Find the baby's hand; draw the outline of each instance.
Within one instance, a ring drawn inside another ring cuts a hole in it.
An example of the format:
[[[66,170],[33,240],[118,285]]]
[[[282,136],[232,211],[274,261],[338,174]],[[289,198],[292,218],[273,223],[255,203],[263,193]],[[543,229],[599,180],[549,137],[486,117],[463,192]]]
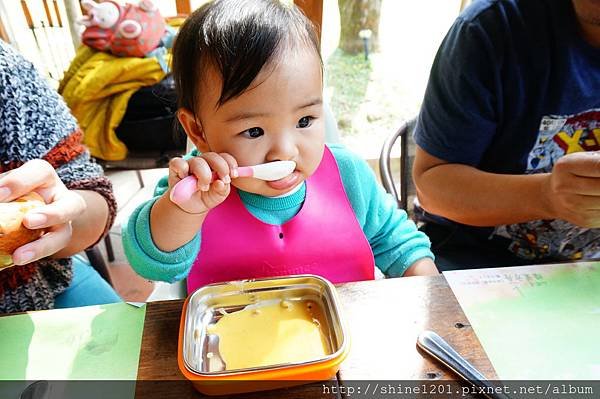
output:
[[[172,159],[169,164],[169,191],[171,191],[177,182],[189,175],[194,175],[197,179],[197,190],[190,198],[183,201],[177,201],[171,198],[171,201],[184,211],[193,214],[199,214],[207,212],[221,203],[226,199],[230,192],[230,188],[231,178],[237,177],[237,162],[230,154],[224,153],[220,153],[208,152],[196,157],[186,160],[179,158]],[[213,171],[216,173],[217,179],[213,180]]]

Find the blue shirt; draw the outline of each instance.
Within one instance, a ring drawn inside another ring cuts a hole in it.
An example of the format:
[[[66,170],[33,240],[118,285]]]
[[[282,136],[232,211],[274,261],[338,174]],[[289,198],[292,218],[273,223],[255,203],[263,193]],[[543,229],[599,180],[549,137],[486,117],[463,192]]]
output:
[[[466,164],[491,173],[522,174],[549,172],[559,158],[571,152],[600,150],[600,49],[593,48],[579,35],[577,20],[570,0],[481,0],[475,2],[460,15],[446,36],[435,59],[415,133],[416,143],[429,154],[452,163]],[[579,228],[562,221],[533,221],[516,225],[498,226],[492,231],[513,240],[509,247],[519,256],[532,259],[548,257],[574,259],[600,257],[600,243],[594,243],[599,231]],[[477,229],[488,236],[491,229]]]
[[[339,145],[329,145],[336,160],[346,193],[360,225],[372,249],[377,267],[385,274],[392,277],[402,276],[408,267],[418,260],[425,257],[433,258],[429,240],[425,234],[419,231],[403,210],[398,209],[396,202],[377,182],[368,164],[358,157]],[[149,218],[152,206],[156,200],[167,188],[167,178],[160,181],[156,191],[156,197],[136,209],[123,229],[123,243],[125,252],[134,270],[143,277],[154,280],[173,281],[186,277],[200,249],[200,234],[187,244],[172,252],[162,252],[154,243],[151,236]],[[283,224],[298,213],[305,199],[306,190],[304,186],[289,196],[272,198],[239,191],[241,199],[248,211],[262,221],[271,224]]]

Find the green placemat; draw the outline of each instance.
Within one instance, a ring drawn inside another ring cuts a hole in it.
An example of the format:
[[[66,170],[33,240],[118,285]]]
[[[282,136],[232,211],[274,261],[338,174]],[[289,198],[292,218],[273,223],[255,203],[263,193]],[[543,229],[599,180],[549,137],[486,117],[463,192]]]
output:
[[[470,270],[443,272],[497,373],[501,379],[533,380],[538,379],[581,379],[600,380],[600,263],[596,262],[532,266],[523,267]]]
[[[12,316],[0,317],[0,380],[136,380],[146,306],[137,307],[126,303],[34,312]]]

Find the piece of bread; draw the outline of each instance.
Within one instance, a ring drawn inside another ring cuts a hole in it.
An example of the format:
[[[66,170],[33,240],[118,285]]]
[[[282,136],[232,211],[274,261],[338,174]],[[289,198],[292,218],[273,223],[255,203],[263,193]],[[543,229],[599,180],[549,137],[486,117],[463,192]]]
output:
[[[13,265],[12,253],[21,246],[37,239],[46,231],[43,229],[27,229],[22,223],[24,215],[31,210],[37,207],[45,205],[43,198],[38,193],[32,192],[11,202],[5,203],[0,203],[0,269]]]

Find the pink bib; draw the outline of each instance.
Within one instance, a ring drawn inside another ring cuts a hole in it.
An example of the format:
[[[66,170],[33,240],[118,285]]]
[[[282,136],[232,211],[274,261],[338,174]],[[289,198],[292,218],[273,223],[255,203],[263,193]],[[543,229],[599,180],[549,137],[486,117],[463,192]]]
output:
[[[336,162],[330,150],[325,146],[323,158],[315,173],[306,181],[306,198],[298,214],[282,225],[267,224],[254,217],[245,207],[234,187],[224,202],[209,212],[202,227],[200,252],[188,276],[188,292],[211,283],[234,280],[302,274],[314,274],[324,277],[334,283],[374,279],[374,260],[371,248],[358,222],[344,189]]]

